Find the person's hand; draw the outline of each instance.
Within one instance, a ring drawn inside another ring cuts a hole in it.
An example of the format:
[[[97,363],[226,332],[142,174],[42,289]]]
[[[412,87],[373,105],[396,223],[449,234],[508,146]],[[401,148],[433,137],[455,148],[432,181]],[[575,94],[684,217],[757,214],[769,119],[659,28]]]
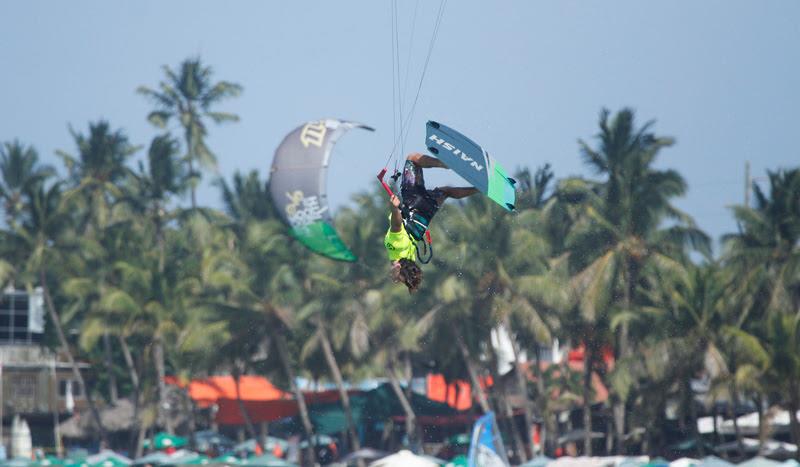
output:
[[[392,195],[390,199],[391,204],[396,208],[399,208],[401,203],[399,199],[396,195]]]

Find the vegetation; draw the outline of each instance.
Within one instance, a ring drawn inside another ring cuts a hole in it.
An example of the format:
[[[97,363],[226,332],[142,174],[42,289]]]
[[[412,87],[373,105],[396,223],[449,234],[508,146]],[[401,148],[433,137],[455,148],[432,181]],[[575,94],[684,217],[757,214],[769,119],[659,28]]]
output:
[[[584,407],[583,423],[591,428],[598,413],[611,422],[612,451],[629,453],[635,443],[655,453],[665,440],[661,430],[668,401],[679,401],[678,417],[687,437],[699,439],[691,380],[705,373],[715,394],[736,406],[745,400],[800,411],[800,169],[770,171],[768,187],[754,186],[755,205],[732,208],[739,229],[723,237],[720,256],[712,256],[710,239],[673,202],[687,191],[686,181],[675,171],[655,168],[657,156],[666,167],[673,139],[655,134],[652,121],[639,127],[631,110],[601,111],[596,142],[581,142],[576,151],[597,178],[556,179],[548,166],[519,172],[519,213],[510,216],[480,195],[444,206],[433,225],[437,258],[427,267],[421,293],[411,295],[390,280],[382,243],[389,201],[377,186],[358,194],[336,217],[337,228],[360,259],[354,264],[337,263],[311,254],[290,238],[269,199],[267,182],[255,172],[217,180],[224,209],[197,206],[195,192],[200,168],[215,169],[216,159],[206,146],[207,122],[236,121],[236,115],[211,110],[220,100],[240,94],[241,86],[225,81],[211,83],[211,69],[194,59],[183,62],[177,72],[165,67],[166,80],[155,90],[143,86],[138,90],[156,106],[146,118],[167,132],[155,136],[144,151],[106,121],[90,123],[86,135],[71,129],[76,153],[61,152],[65,173],[41,164],[34,148],[17,141],[5,142],[0,150],[0,194],[5,216],[0,238],[0,285],[43,286],[53,344],[72,360],[89,361],[95,369],[87,395],[112,402],[122,396],[134,401],[139,438],[153,424],[172,430],[176,411],[189,410],[169,401],[164,376],[197,377],[213,373],[262,374],[292,390],[301,403],[302,426],[309,437],[314,430],[294,379],[299,376],[336,383],[348,408],[344,381],[368,377],[388,378],[407,414],[406,430],[412,443],[420,436],[403,383],[414,373],[427,369],[471,383],[478,406],[506,415],[512,410],[505,393],[483,388],[484,377],[500,378],[492,333],[504,329],[512,342],[516,389],[523,395],[526,421],[542,416],[545,452],[555,450],[556,413],[571,406]],[[540,364],[541,351],[556,338],[568,347],[583,349],[583,375]],[[593,404],[593,377],[600,377],[611,396],[599,412]],[[513,441],[524,460],[531,433],[512,429]],[[348,410],[350,447],[358,447],[358,437]],[[792,441],[800,444],[800,424],[792,417]],[[592,453],[591,431],[585,431],[584,451]],[[102,437],[103,430],[93,403],[93,418]],[[527,379],[522,355],[533,363]],[[134,167],[131,156],[143,153],[143,161]]]

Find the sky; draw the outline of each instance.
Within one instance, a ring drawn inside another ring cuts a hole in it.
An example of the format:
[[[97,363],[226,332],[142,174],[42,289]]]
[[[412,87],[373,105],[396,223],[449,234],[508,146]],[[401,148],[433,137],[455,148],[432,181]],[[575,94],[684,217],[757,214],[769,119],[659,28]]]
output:
[[[285,134],[303,122],[328,117],[356,120],[377,128],[375,133],[353,130],[338,142],[329,172],[328,193],[332,207],[342,207],[354,193],[369,189],[392,150],[400,105],[394,103],[393,63],[399,62],[403,115],[410,120],[401,151],[423,151],[425,121],[433,119],[454,127],[480,143],[509,170],[551,164],[556,176],[593,176],[579,158],[578,139],[594,144],[600,110],[634,108],[639,125],[654,119],[655,134],[675,137],[676,145],[661,152],[657,167],[677,169],[689,183],[688,195],[675,202],[714,238],[736,229],[729,207],[744,202],[745,164],[749,160],[755,181],[763,185],[766,171],[800,165],[797,137],[800,133],[800,2],[794,0],[614,1],[447,1],[423,81],[423,71],[440,1],[397,0],[398,55],[393,54],[391,0],[283,1],[140,0],[135,2],[11,0],[0,2],[0,142],[17,139],[36,148],[44,161],[64,170],[54,151],[77,152],[68,128],[86,133],[89,123],[104,119],[124,130],[134,144],[147,145],[159,132],[145,120],[152,105],[134,91],[139,85],[158,86],[164,64],[176,69],[185,58],[198,57],[215,70],[214,79],[241,83],[243,94],[218,106],[241,117],[238,123],[210,128],[208,144],[219,158],[219,175],[229,179],[234,172],[256,170],[266,179],[275,149]],[[214,174],[207,174],[198,195],[199,203],[221,208],[219,190],[210,184]],[[429,184],[458,183],[457,176],[441,172],[427,178]],[[418,86],[420,90],[414,112],[410,112]]]

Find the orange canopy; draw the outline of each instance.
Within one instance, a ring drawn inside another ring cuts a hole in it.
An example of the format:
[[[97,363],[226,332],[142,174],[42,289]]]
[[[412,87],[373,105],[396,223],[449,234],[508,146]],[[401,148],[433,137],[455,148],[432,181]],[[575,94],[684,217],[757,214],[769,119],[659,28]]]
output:
[[[231,376],[213,376],[203,379],[192,380],[188,385],[189,395],[199,407],[204,408],[216,403],[222,399],[235,400],[240,399],[245,402],[291,400],[291,395],[275,387],[270,381],[263,377],[250,375],[244,375],[239,378],[238,398],[236,380]]]
[[[448,383],[443,375],[439,374],[429,374],[426,379],[426,384],[427,388],[426,395],[430,400],[446,403],[451,407],[457,410],[469,410],[472,406],[472,401],[471,386],[468,382],[461,380],[452,381]],[[491,377],[480,378],[480,384],[483,389],[490,387],[494,384]]]

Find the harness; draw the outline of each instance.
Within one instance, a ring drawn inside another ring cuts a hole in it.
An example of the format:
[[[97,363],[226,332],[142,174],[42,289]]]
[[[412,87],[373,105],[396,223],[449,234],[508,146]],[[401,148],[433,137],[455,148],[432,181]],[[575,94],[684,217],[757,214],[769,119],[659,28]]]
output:
[[[428,264],[431,260],[433,256],[433,251],[430,233],[428,226],[431,218],[425,216],[416,209],[410,208],[405,204],[402,204],[400,209],[405,230],[414,243],[417,257],[421,263]],[[420,250],[420,242],[422,245],[422,253]]]
[[[429,209],[422,209],[425,207],[418,201],[426,198],[423,196],[417,198],[417,202],[410,206],[404,202],[400,208],[404,229],[414,244],[418,260],[423,264],[427,264],[431,261],[433,254],[432,241],[428,227],[432,216]],[[383,169],[377,176],[383,187],[390,196],[395,196],[388,184],[383,179],[387,170]],[[391,178],[395,181],[401,174],[397,171]],[[418,244],[422,243],[422,252]]]

